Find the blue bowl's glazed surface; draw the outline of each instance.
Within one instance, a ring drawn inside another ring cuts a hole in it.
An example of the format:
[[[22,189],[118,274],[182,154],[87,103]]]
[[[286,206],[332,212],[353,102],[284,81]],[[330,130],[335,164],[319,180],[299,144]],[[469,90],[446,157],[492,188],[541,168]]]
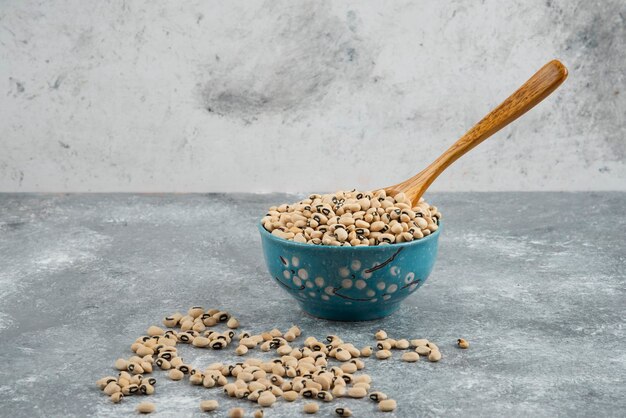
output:
[[[439,229],[429,236],[411,242],[390,245],[362,247],[345,247],[323,246],[298,243],[273,236],[259,224],[265,260],[270,274],[278,284],[297,300],[304,311],[316,317],[335,320],[352,321],[370,320],[384,317],[389,315],[399,308],[401,301],[420,287],[428,277],[434,265],[438,247]]]

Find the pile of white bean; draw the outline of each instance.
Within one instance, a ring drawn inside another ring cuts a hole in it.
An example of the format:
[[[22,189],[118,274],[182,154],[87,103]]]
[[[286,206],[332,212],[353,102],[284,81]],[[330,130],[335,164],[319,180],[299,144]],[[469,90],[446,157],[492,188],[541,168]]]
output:
[[[156,379],[143,376],[159,369],[166,371],[170,380],[188,380],[190,384],[210,388],[219,387],[230,397],[250,401],[262,408],[270,407],[281,398],[287,402],[305,399],[329,402],[342,397],[367,398],[377,403],[379,411],[387,412],[396,409],[396,402],[383,393],[371,390],[372,378],[360,372],[366,367],[362,358],[373,356],[381,361],[393,357],[391,350],[404,350],[400,360],[407,362],[417,362],[422,356],[435,363],[441,359],[439,347],[426,339],[390,339],[385,331],[379,330],[375,334],[376,345],[359,349],[335,335],[328,335],[323,342],[313,337],[306,337],[299,347],[295,343],[301,336],[300,328],[294,325],[284,333],[277,329],[255,334],[244,332],[234,335],[239,322],[227,312],[215,309],[205,310],[201,307],[191,307],[186,315],[176,313],[163,319],[163,323],[168,329],[150,325],[145,336],[138,337],[131,346],[134,355],[127,359],[121,358],[115,361],[114,366],[120,373],[116,376],[108,376],[98,380],[97,385],[115,403],[122,401],[125,396],[137,394],[152,395],[155,391]],[[185,362],[179,354],[177,344],[187,344],[201,349],[226,350],[231,345],[236,345],[235,354],[243,357],[255,349],[276,354],[270,359],[248,358],[235,364],[213,363],[201,369]],[[200,411],[207,412],[219,409],[219,401],[211,399],[200,402]],[[139,413],[151,413],[157,409],[151,402],[142,402],[136,407]],[[303,406],[303,413],[315,413],[320,409],[317,403],[308,403]],[[341,406],[334,409],[337,416],[348,417],[353,415],[348,408]],[[245,413],[241,407],[229,410],[229,417],[241,417]],[[220,324],[227,324],[227,329],[220,333],[210,328]],[[254,418],[263,418],[263,409],[255,409]],[[458,345],[463,349],[470,345],[460,338]]]
[[[438,209],[421,199],[415,207],[403,193],[388,197],[384,189],[370,192],[354,191],[340,191],[333,194],[314,194],[305,199],[290,205],[272,206],[262,221],[263,227],[277,237],[301,243],[335,246],[362,246],[385,245],[412,241],[429,235],[438,229],[441,214]]]

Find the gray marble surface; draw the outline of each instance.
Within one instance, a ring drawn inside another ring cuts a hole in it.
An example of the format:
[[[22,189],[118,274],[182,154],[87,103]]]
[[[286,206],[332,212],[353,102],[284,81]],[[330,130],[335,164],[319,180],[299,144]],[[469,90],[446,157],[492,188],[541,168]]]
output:
[[[322,337],[333,332],[360,345],[370,343],[374,330],[384,327],[392,337],[427,337],[438,343],[444,356],[440,363],[402,364],[397,355],[390,361],[367,360],[367,369],[374,379],[373,387],[389,394],[398,401],[399,409],[391,414],[378,413],[370,400],[347,400],[321,405],[320,416],[330,416],[335,405],[348,405],[358,417],[493,416],[624,416],[626,412],[626,362],[624,333],[626,276],[626,193],[493,193],[485,194],[434,194],[428,199],[441,208],[445,219],[438,262],[428,282],[405,302],[400,311],[385,320],[362,323],[328,322],[305,316],[282,290],[270,281],[264,265],[254,222],[270,204],[294,200],[292,195],[0,195],[0,415],[8,417],[124,416],[132,412],[140,397],[130,397],[115,406],[94,386],[95,379],[111,373],[114,358],[129,355],[129,343],[164,315],[194,305],[225,308],[239,316],[244,330],[257,331],[299,323],[306,334]],[[250,404],[226,398],[219,390],[194,387],[185,382],[171,382],[157,371],[157,393],[149,399],[157,404],[158,416],[197,416],[200,399],[219,398],[222,417],[229,406]],[[218,359],[236,360],[232,352],[220,353],[182,347],[186,360],[200,367]],[[265,414],[269,417],[299,417],[301,401],[290,404],[279,402]],[[459,336],[471,341],[471,349],[462,351],[453,346]]]
[[[440,191],[626,190],[626,0],[438,0],[352,1],[324,0],[168,1],[72,0],[68,1],[4,0],[0,7],[0,190],[8,192],[206,192],[256,192],[348,189],[398,183],[433,161],[437,156],[548,61],[557,57],[570,69],[567,81],[540,105],[452,166],[435,184]],[[326,171],[303,166],[302,159],[325,162]]]

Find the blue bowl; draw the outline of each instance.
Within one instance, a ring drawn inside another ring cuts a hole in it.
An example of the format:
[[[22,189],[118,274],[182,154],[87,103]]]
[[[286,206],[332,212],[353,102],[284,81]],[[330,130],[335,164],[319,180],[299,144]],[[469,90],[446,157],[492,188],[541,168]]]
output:
[[[290,241],[271,235],[260,223],[259,227],[266,264],[270,274],[279,285],[294,297],[304,311],[313,316],[326,319],[346,321],[360,321],[377,319],[388,316],[398,309],[402,300],[418,289],[427,279],[433,268],[437,253],[440,228],[429,236],[411,242],[380,246],[350,247],[321,246]]]

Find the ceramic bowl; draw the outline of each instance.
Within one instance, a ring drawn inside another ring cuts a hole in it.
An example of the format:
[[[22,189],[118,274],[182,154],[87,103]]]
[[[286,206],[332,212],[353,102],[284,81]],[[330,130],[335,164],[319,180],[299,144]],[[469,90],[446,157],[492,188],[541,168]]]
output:
[[[326,319],[348,321],[358,321],[378,319],[389,315],[398,309],[403,300],[423,285],[433,268],[438,250],[438,240],[441,227],[429,236],[411,242],[380,246],[350,247],[321,246],[290,241],[272,235],[259,224],[259,228],[266,264],[271,277],[294,298],[305,312],[313,316]]]

